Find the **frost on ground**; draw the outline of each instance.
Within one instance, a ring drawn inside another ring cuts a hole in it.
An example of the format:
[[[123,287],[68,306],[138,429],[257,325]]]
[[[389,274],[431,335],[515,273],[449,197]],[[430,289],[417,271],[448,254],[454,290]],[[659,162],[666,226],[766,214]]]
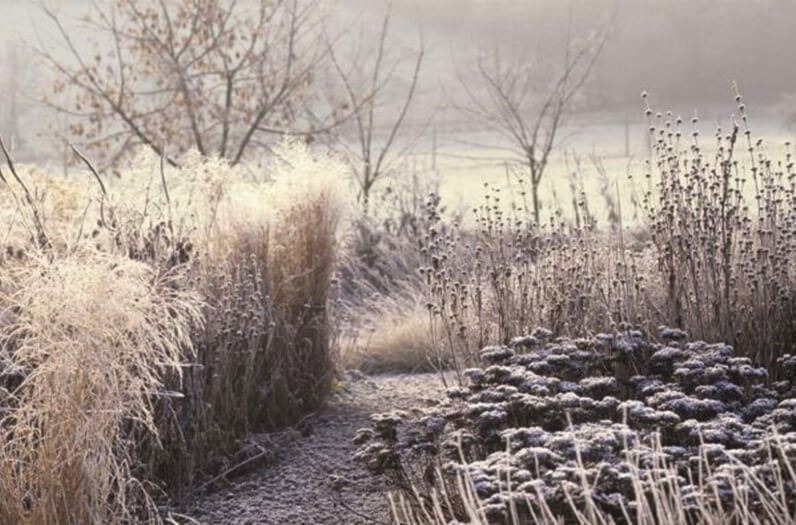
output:
[[[790,468],[796,460],[796,388],[791,380],[768,383],[768,370],[754,366],[748,358],[735,357],[729,345],[684,341],[685,333],[663,328],[659,335],[665,344],[653,343],[636,331],[546,342],[550,334],[542,330],[506,345],[483,349],[484,367],[467,370],[468,386],[449,389],[447,402],[424,410],[420,417],[394,412],[373,415],[371,426],[358,431],[356,459],[409,494],[411,485],[426,493],[441,479],[451,481],[463,472],[471,481],[489,518],[500,524],[508,514],[512,500],[519,505],[540,497],[557,516],[569,516],[573,504],[588,499],[621,522],[636,512],[635,494],[659,488],[675,473],[685,509],[699,505],[698,491],[709,490],[723,504],[732,504],[751,476],[785,488],[784,502],[796,503],[796,489]],[[796,358],[786,355],[778,361],[780,377],[791,378],[796,370]],[[752,490],[741,495],[752,510],[764,505]],[[582,487],[592,487],[587,495]]]
[[[344,525],[372,524],[376,520],[389,523],[389,512],[387,496],[388,486],[379,480],[374,480],[362,466],[350,460],[356,446],[352,442],[358,428],[367,425],[369,414],[386,408],[409,409],[414,406],[430,406],[444,397],[437,374],[382,376],[371,379],[353,375],[337,393],[326,410],[308,419],[289,439],[285,447],[280,447],[275,463],[237,478],[202,500],[189,514],[200,523],[216,525],[246,524],[301,525],[327,524]]]

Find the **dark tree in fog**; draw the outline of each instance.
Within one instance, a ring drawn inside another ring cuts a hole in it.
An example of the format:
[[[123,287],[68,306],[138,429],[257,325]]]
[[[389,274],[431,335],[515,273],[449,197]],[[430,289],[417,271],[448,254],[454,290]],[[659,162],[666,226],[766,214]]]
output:
[[[521,181],[530,193],[532,211],[537,225],[540,219],[539,188],[552,152],[559,142],[561,129],[573,108],[573,104],[588,79],[605,44],[608,32],[603,31],[584,41],[575,43],[568,39],[563,60],[560,65],[552,63],[542,64],[529,58],[511,59],[497,48],[491,53],[479,53],[475,75],[459,77],[468,101],[459,108],[488,128],[498,133],[508,143],[513,155],[511,161],[520,166],[523,174]]]
[[[370,196],[374,185],[388,174],[392,162],[401,156],[406,144],[398,145],[409,110],[415,97],[425,54],[422,33],[419,38],[419,48],[412,58],[408,78],[403,79],[406,86],[401,92],[395,88],[402,83],[398,73],[404,59],[390,52],[389,38],[391,15],[389,8],[377,34],[377,44],[373,53],[364,53],[363,49],[367,47],[364,36],[357,43],[358,49],[352,53],[351,63],[344,65],[330,43],[329,47],[331,60],[338,78],[345,105],[355,109],[343,133],[337,134],[335,145],[342,153],[352,170],[363,208],[367,212]]]

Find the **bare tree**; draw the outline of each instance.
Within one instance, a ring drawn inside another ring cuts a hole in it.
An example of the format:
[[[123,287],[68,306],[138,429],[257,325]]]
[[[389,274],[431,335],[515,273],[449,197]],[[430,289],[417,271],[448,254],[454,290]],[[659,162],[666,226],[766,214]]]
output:
[[[391,15],[389,6],[380,27],[375,55],[362,58],[362,48],[367,46],[366,35],[360,37],[350,65],[345,68],[327,38],[327,44],[332,64],[342,87],[342,96],[347,107],[353,108],[348,128],[341,128],[335,138],[335,144],[344,153],[358,187],[360,201],[366,214],[374,185],[390,173],[394,162],[407,151],[412,142],[411,137],[399,145],[399,138],[406,139],[404,127],[411,106],[416,95],[421,70],[425,54],[423,35],[419,33],[419,47],[414,56],[408,78],[399,79],[398,73],[406,58],[391,56],[388,51]],[[396,89],[402,82],[406,85],[402,93]]]
[[[319,125],[303,127],[302,109],[312,83],[314,69],[327,53],[321,36],[318,0],[114,0],[104,3],[96,2],[81,27],[94,37],[89,47],[76,29],[51,8],[43,7],[68,51],[68,60],[44,49],[43,57],[58,75],[49,104],[71,116],[71,136],[83,142],[85,148],[111,166],[138,145],[148,146],[174,164],[176,155],[194,147],[202,154],[222,157],[236,165],[258,148],[268,147],[270,137],[287,133],[314,133]]]
[[[590,75],[607,39],[608,31],[604,30],[578,44],[567,38],[563,63],[559,66],[552,64],[543,65],[526,58],[512,61],[503,56],[497,46],[488,59],[483,52],[478,55],[475,76],[466,77],[459,72],[459,79],[468,102],[458,108],[506,140],[512,155],[510,160],[521,167],[522,181],[530,191],[534,220],[539,224],[541,208],[539,188],[549,162],[551,153],[558,144],[560,132],[570,113],[574,102]]]

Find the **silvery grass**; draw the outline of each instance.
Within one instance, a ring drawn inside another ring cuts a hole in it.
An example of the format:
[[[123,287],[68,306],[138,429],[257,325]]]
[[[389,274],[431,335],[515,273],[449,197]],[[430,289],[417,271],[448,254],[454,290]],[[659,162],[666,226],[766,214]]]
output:
[[[192,356],[191,330],[201,322],[199,294],[179,288],[184,275],[179,269],[158,276],[147,264],[87,249],[64,257],[35,257],[23,265],[4,266],[0,271],[3,283],[1,336],[4,377],[14,377],[3,391],[3,416],[0,427],[0,524],[71,523],[122,523],[137,515],[151,518],[152,507],[146,492],[132,474],[132,444],[124,439],[126,425],[136,421],[156,440],[160,434],[154,420],[153,399],[178,394],[164,390],[163,376],[168,371],[181,377],[184,363]]]
[[[333,159],[312,154],[298,143],[281,144],[273,161],[256,176],[230,168],[225,162],[188,154],[174,170],[154,155],[142,154],[119,181],[88,171],[82,185],[18,167],[20,185],[12,182],[0,192],[7,229],[0,264],[2,354],[0,360],[1,411],[0,524],[159,522],[151,495],[190,495],[203,478],[216,471],[241,435],[290,423],[318,405],[330,387],[334,356],[326,301],[335,262],[340,205],[335,182],[340,169]],[[21,201],[23,183],[30,191],[31,201]],[[46,233],[46,243],[36,241],[39,230]]]

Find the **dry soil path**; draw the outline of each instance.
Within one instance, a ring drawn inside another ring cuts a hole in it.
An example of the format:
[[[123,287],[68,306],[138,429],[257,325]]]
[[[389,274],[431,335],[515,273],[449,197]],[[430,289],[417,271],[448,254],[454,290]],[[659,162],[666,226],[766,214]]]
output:
[[[389,522],[389,511],[386,494],[387,487],[350,459],[355,449],[352,439],[358,429],[368,425],[371,413],[422,406],[441,398],[442,392],[439,376],[431,374],[349,378],[344,391],[335,395],[326,409],[309,419],[304,433],[293,432],[286,446],[282,447],[275,462],[233,480],[228,485],[205,497],[189,514],[201,523],[211,525],[253,524],[296,525],[332,524],[341,525],[362,525]]]

